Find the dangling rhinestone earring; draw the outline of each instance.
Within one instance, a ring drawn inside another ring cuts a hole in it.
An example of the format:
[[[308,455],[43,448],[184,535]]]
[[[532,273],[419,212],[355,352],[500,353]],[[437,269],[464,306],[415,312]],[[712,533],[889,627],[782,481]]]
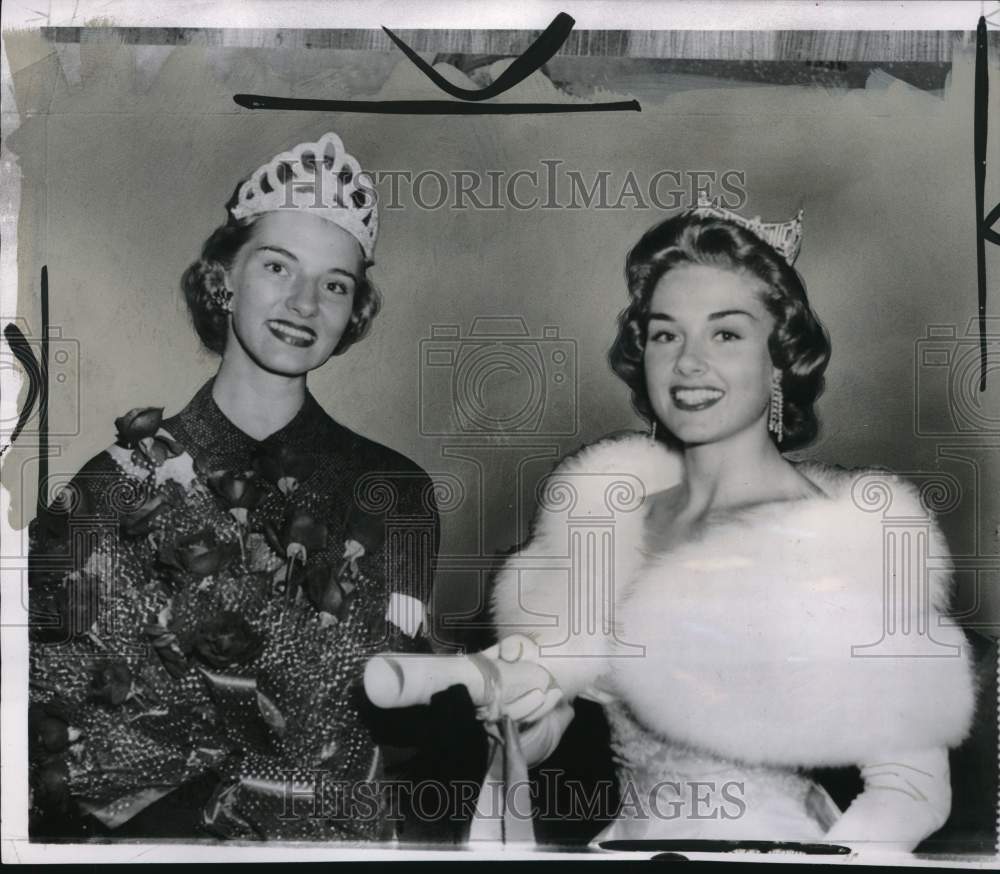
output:
[[[651,441],[656,442],[657,434],[657,421],[654,417],[651,422],[650,428],[649,435]]]
[[[783,436],[783,405],[782,372],[775,368],[772,373],[769,407],[768,430],[776,435],[776,442],[781,443]]]

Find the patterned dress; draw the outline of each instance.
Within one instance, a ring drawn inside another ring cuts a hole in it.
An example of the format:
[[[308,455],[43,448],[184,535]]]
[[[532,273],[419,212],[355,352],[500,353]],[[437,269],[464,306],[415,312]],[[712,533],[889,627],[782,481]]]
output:
[[[230,423],[214,402],[210,380],[178,415],[160,422],[158,410],[134,411],[118,420],[119,442],[86,464],[49,509],[32,523],[30,693],[32,822],[52,824],[81,810],[110,830],[175,798],[199,808],[189,811],[192,833],[218,837],[370,840],[389,836],[385,801],[376,786],[384,770],[360,682],[366,658],[378,651],[430,651],[421,629],[433,574],[440,528],[431,479],[410,460],[337,424],[309,394],[291,423],[259,442]],[[198,781],[211,787],[210,797],[191,802],[184,793]]]

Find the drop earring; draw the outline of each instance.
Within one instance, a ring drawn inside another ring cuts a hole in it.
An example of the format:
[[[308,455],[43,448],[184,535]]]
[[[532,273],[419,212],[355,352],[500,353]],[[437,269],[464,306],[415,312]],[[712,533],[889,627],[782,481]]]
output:
[[[775,434],[776,442],[780,444],[783,437],[783,405],[782,372],[775,368],[772,372],[769,403],[768,430]]]
[[[649,437],[651,441],[655,443],[657,438],[657,421],[654,417],[651,422],[649,433]]]

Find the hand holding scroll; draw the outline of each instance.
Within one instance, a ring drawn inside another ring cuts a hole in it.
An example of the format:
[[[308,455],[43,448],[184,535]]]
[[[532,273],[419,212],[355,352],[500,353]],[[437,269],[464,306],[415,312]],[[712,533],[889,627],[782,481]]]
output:
[[[487,650],[472,655],[410,655],[392,654],[374,657],[367,664],[364,676],[365,690],[370,700],[379,707],[396,708],[428,703],[433,695],[454,685],[465,685],[473,702],[480,710],[480,718],[493,720],[506,715],[517,722],[537,720],[553,709],[563,698],[563,694],[548,671],[539,662],[539,647],[530,637],[513,634]]]

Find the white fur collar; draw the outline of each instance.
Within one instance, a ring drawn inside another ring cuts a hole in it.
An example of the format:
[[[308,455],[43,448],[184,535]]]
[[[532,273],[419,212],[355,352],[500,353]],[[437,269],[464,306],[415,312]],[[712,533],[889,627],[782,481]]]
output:
[[[547,665],[570,696],[600,685],[624,700],[645,725],[667,737],[737,759],[799,765],[851,764],[927,747],[958,744],[967,732],[973,708],[973,685],[965,638],[959,628],[939,624],[949,597],[950,573],[932,572],[924,589],[928,602],[919,613],[942,648],[924,646],[925,657],[884,657],[890,649],[854,649],[880,640],[885,632],[884,612],[896,603],[884,590],[887,526],[883,514],[864,506],[864,482],[892,493],[891,517],[912,519],[911,536],[924,536],[936,561],[947,555],[945,543],[912,486],[885,472],[839,470],[811,463],[800,468],[827,495],[755,508],[666,554],[649,555],[642,544],[646,506],[640,499],[677,483],[683,473],[679,457],[641,435],[606,439],[565,460],[548,479],[546,506],[539,511],[530,543],[510,558],[498,578],[492,599],[498,635],[522,630],[540,641]],[[900,550],[905,531],[900,529],[889,551]]]

